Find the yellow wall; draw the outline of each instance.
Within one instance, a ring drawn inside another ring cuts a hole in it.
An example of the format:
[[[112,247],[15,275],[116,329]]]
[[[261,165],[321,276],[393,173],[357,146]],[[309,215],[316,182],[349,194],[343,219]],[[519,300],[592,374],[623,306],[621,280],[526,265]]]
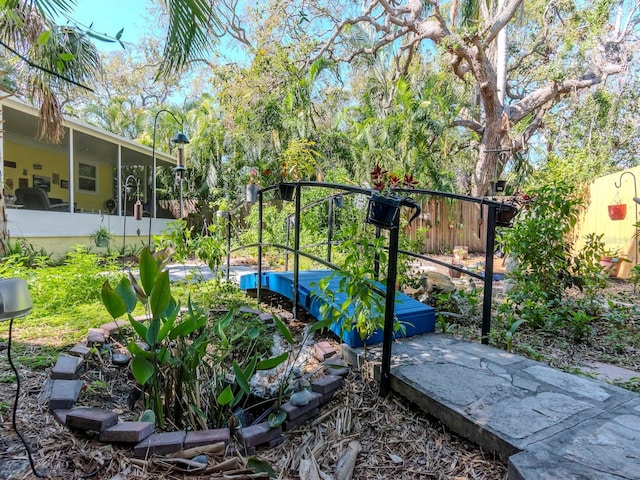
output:
[[[50,178],[50,191],[47,195],[51,198],[60,198],[65,202],[69,201],[69,188],[61,188],[61,181],[69,181],[68,158],[67,154],[62,154],[33,146],[26,146],[5,140],[4,149],[4,161],[16,162],[16,168],[7,167],[5,163],[5,194],[13,194],[19,186],[19,178],[27,179],[29,187],[33,187],[33,174]],[[112,188],[114,172],[111,164],[103,163],[90,159],[81,158],[75,158],[75,168],[77,173],[77,163],[85,163],[97,166],[97,192],[87,192],[79,191],[77,179],[75,183],[75,202],[78,209],[87,212],[105,211],[104,205],[106,200],[113,198]],[[58,184],[53,183],[54,173],[58,175]],[[39,164],[42,168],[38,170],[34,169],[33,164]],[[6,186],[10,180],[14,188],[7,188]]]
[[[632,174],[640,181],[640,166],[632,169],[595,179],[586,188],[586,206],[583,217],[576,229],[576,236],[575,243],[578,250],[584,245],[585,237],[588,233],[602,234],[607,248],[618,252],[626,257],[631,262],[623,262],[618,277],[626,278],[630,269],[637,262],[637,243],[635,223],[639,221],[637,213],[640,207],[633,199],[636,194],[637,185],[634,181]],[[608,206],[617,203],[618,199],[622,203],[627,205],[627,212],[624,220],[610,220],[608,212]]]
[[[58,174],[60,180],[69,180],[68,165],[68,159],[67,155],[5,141],[4,148],[4,155],[5,165],[8,160],[16,163],[16,168],[9,168],[5,166],[4,171],[5,185],[5,194],[13,194],[19,186],[19,179],[27,179],[28,183],[28,187],[33,187],[33,175],[37,175],[47,177],[51,180],[54,172]],[[60,183],[56,184],[51,182],[51,189],[47,196],[54,198],[60,198],[64,201],[68,201],[69,197],[69,190],[61,188]],[[7,184],[10,179],[13,183],[13,188],[7,188]],[[33,168],[34,164],[40,165],[42,169],[37,170]]]

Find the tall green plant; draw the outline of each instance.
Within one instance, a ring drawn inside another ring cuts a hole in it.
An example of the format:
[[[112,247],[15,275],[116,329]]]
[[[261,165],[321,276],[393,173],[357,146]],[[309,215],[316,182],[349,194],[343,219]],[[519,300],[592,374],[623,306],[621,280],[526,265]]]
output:
[[[256,370],[270,368],[286,360],[284,356],[262,359],[265,353],[261,348],[263,333],[259,327],[245,322],[238,324],[232,321],[238,314],[238,308],[233,308],[215,320],[210,321],[207,312],[189,299],[186,311],[181,313],[180,305],[171,294],[168,272],[163,267],[168,258],[162,250],[153,255],[145,248],[140,257],[140,281],[136,280],[131,274],[113,289],[107,280],[102,287],[102,301],[113,319],[127,316],[138,339],[147,344],[149,349],[142,348],[133,338],[128,343],[127,348],[133,356],[130,368],[135,379],[144,388],[146,407],[153,411],[159,426],[163,427],[168,423],[181,427],[202,428],[222,426],[232,414],[232,410],[251,394],[249,383]],[[149,320],[145,322],[134,319],[132,313],[138,301],[143,304]]]
[[[571,320],[567,318],[567,304],[572,302],[566,293],[572,288],[578,288],[584,295],[591,296],[605,285],[598,262],[602,249],[601,237],[592,235],[587,238],[585,247],[579,252],[574,252],[571,232],[577,221],[582,200],[575,189],[562,182],[557,182],[532,191],[522,198],[522,205],[513,227],[500,233],[500,240],[503,250],[511,260],[512,270],[507,272],[506,279],[510,287],[506,300],[500,307],[499,314],[504,324],[513,325],[522,317],[530,327],[541,327],[562,326]]]

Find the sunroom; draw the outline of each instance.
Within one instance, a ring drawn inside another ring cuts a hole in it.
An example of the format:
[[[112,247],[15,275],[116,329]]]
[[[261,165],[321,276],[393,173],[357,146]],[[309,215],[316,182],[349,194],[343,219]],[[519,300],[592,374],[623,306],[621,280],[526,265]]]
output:
[[[157,174],[163,169],[174,172],[176,165],[176,152],[170,155],[110,133],[72,118],[64,117],[64,137],[61,143],[54,145],[39,139],[38,110],[14,98],[4,98],[0,102],[3,129],[0,139],[0,153],[9,238],[13,242],[23,238],[37,248],[43,248],[49,253],[62,254],[75,244],[89,244],[92,234],[102,227],[107,229],[112,235],[111,249],[149,243],[153,234],[161,233],[175,216],[174,200],[158,198]]]

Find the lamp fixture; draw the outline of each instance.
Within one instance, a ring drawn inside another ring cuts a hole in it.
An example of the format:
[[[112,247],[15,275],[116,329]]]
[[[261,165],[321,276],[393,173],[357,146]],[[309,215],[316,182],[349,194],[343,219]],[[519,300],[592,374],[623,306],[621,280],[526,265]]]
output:
[[[183,218],[183,187],[182,183],[186,169],[184,155],[184,145],[190,143],[188,138],[183,132],[178,132],[170,142],[177,147],[177,163],[174,171],[176,179],[179,183],[179,217]]]
[[[151,237],[152,219],[156,213],[155,208],[156,198],[155,190],[156,158],[155,154],[156,144],[156,130],[158,117],[162,113],[168,113],[182,128],[183,124],[183,118],[180,114],[180,119],[173,113],[169,110],[165,109],[159,109],[154,117],[152,140],[153,183],[152,192],[152,197],[149,207],[149,220],[148,243],[148,247],[151,248]],[[176,167],[174,167],[174,172],[180,185],[180,218],[182,218],[183,203],[182,200],[182,180],[186,169],[184,159],[184,145],[189,143],[187,136],[179,131],[169,143],[176,145],[178,149],[178,155]]]
[[[20,439],[26,449],[30,466],[34,475],[39,478],[45,478],[45,476],[36,470],[31,450],[26,440],[18,429],[16,423],[17,406],[20,393],[20,378],[19,373],[12,360],[11,353],[13,319],[28,315],[33,305],[28,289],[26,280],[18,278],[5,278],[0,280],[0,321],[10,320],[9,335],[7,345],[7,354],[9,363],[14,373],[16,380],[16,389],[13,409],[12,424],[14,430]]]

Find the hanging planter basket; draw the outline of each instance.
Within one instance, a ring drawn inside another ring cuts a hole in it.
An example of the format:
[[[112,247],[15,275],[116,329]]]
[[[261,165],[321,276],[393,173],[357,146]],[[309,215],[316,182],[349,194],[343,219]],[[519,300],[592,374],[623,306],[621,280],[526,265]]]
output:
[[[107,238],[101,237],[95,239],[95,243],[97,247],[107,247],[109,244],[109,239]]]
[[[287,183],[280,183],[279,186],[279,190],[280,198],[285,201],[292,201],[295,192],[295,188],[296,188],[295,184]]]
[[[387,229],[392,229],[396,224],[402,202],[402,199],[397,197],[388,197],[374,192],[369,199],[366,222],[380,228]]]
[[[518,211],[514,204],[504,203],[496,212],[496,226],[505,227],[511,227],[513,223],[513,220]]]
[[[627,206],[626,204],[616,204],[608,206],[608,213],[611,220],[615,221],[624,220],[626,216]]]

